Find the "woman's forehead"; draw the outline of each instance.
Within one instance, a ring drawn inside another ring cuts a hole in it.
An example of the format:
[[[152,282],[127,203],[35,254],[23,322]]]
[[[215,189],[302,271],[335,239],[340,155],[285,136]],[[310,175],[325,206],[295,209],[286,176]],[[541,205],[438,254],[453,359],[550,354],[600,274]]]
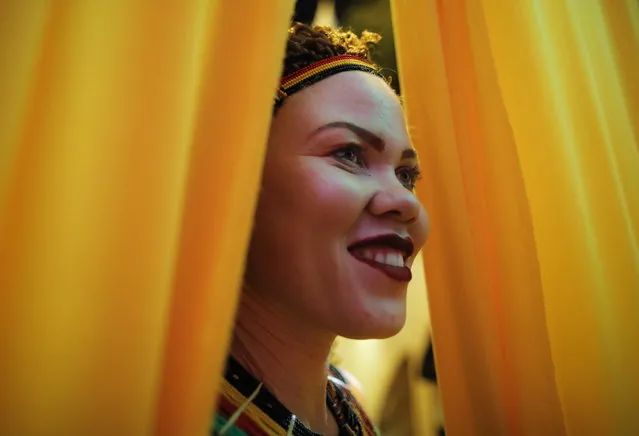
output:
[[[338,122],[349,122],[370,130],[376,131],[380,136],[399,136],[400,141],[406,134],[405,122],[402,107],[399,99],[393,91],[382,79],[367,73],[359,72],[344,72],[328,78],[309,87],[290,97],[286,104],[281,108],[277,118],[278,124],[284,125],[300,134],[312,132],[326,124]]]

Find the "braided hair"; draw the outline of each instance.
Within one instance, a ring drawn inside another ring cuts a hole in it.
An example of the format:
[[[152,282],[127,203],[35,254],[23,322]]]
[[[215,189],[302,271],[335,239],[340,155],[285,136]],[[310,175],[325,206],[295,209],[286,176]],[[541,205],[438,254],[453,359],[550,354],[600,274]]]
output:
[[[289,36],[287,42],[286,51],[282,76],[287,76],[315,62],[335,56],[347,54],[357,56],[372,63],[371,51],[381,39],[381,35],[366,30],[359,36],[352,32],[321,25],[310,26],[302,23],[295,23],[289,30]]]

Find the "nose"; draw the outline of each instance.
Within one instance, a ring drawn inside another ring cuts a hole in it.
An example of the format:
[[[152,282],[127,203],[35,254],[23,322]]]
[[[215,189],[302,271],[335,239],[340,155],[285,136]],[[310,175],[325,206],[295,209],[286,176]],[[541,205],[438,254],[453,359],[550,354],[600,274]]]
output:
[[[395,182],[382,187],[375,192],[368,205],[369,212],[375,216],[383,217],[386,216],[403,223],[409,224],[417,220],[421,209],[420,204],[415,194],[400,183],[396,179]]]

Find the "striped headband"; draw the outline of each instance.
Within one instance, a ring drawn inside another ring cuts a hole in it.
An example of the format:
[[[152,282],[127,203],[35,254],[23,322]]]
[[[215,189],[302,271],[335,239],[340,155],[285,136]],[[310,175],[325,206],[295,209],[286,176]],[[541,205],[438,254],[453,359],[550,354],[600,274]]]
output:
[[[377,67],[368,61],[360,57],[351,55],[338,55],[314,63],[282,78],[275,99],[275,109],[278,109],[283,103],[286,98],[302,89],[318,82],[328,77],[341,72],[348,71],[361,71],[370,73],[378,76],[384,78]]]

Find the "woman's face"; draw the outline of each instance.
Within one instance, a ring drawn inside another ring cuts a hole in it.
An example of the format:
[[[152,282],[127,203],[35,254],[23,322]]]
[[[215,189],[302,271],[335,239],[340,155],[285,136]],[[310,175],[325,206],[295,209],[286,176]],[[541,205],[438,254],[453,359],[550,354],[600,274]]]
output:
[[[398,98],[386,83],[378,77],[362,72],[343,72],[325,79],[291,96],[279,110],[272,123],[253,235],[249,251],[245,279],[248,292],[255,292],[283,315],[294,316],[324,331],[351,338],[383,338],[397,333],[405,323],[406,295],[410,267],[418,251],[426,241],[428,230],[427,214],[414,195],[413,184],[417,175],[417,160],[406,131],[404,115]]]

